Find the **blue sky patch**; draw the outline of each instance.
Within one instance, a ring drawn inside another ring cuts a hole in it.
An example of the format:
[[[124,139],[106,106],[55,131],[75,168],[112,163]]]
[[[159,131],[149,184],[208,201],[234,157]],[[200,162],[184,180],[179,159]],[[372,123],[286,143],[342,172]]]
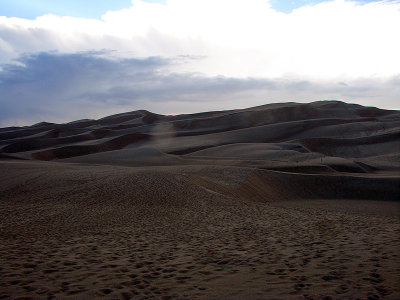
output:
[[[50,13],[62,16],[68,16],[88,18],[95,18],[99,19],[107,10],[118,10],[130,7],[132,4],[131,0],[75,0],[0,0],[0,16],[17,17],[29,19],[34,19],[39,16]],[[307,5],[313,5],[327,0],[270,0],[271,5],[275,10],[286,13],[290,13],[294,9]],[[165,0],[145,0],[148,2],[165,3]],[[356,2],[363,3],[373,2],[377,0],[359,0]]]

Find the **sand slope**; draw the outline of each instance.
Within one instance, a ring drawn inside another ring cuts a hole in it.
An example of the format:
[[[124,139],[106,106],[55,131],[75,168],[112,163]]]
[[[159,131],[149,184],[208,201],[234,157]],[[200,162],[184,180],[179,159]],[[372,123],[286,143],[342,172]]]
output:
[[[159,115],[145,111],[138,111],[115,115],[97,120],[84,120],[63,124],[56,124],[43,122],[29,127],[10,128],[0,131],[0,154],[14,154],[31,159],[48,160],[63,159],[122,149],[128,147],[151,147],[162,152],[179,156],[192,153],[199,158],[198,151],[223,145],[244,144],[247,159],[270,161],[269,150],[278,150],[273,156],[274,160],[286,159],[288,153],[280,150],[286,150],[352,159],[394,154],[399,152],[400,122],[400,112],[384,110],[335,101],[323,101],[306,104],[289,103],[268,105],[240,110],[213,112],[189,115],[167,116]],[[218,158],[230,158],[229,153],[212,155],[212,150],[206,155]],[[120,155],[126,155],[128,162],[129,152],[123,151]],[[280,148],[274,144],[286,145],[284,149]],[[105,156],[104,163],[109,163]],[[257,155],[250,156],[257,151]],[[147,165],[152,165],[150,160]]]
[[[368,299],[395,299],[399,298],[400,239],[399,202],[362,200],[292,200],[301,189],[306,196],[313,185],[305,186],[305,182],[280,180],[281,173],[269,172],[260,174],[249,168],[197,166],[143,168],[73,165],[45,162],[4,161],[0,163],[1,170],[0,207],[2,214],[0,225],[0,297],[33,296],[43,298],[52,297],[125,299],[134,298],[158,298],[293,299]],[[328,187],[330,195],[348,196],[339,185],[332,186],[319,182],[319,193]],[[296,193],[290,187],[296,183]]]
[[[64,124],[42,122],[32,126],[0,128],[0,298],[123,299],[165,298],[186,299],[400,299],[400,259],[400,113],[335,101],[323,101],[306,104],[290,103],[271,104],[247,109],[171,116],[161,115],[142,110],[115,115],[97,120],[81,120]]]
[[[344,186],[348,185],[349,180],[342,180],[341,175],[357,174],[357,181],[363,186],[367,186],[374,182],[377,193],[361,192],[350,192],[343,196],[349,197],[351,193],[364,197],[378,199],[398,199],[398,188],[390,188],[385,192],[380,182],[385,179],[381,176],[398,177],[400,164],[396,158],[400,152],[400,112],[385,110],[336,101],[321,101],[307,104],[291,103],[272,104],[245,109],[172,116],[165,116],[142,110],[114,115],[97,120],[81,120],[64,124],[58,124],[42,122],[32,126],[6,128],[0,131],[0,157],[87,164],[114,165],[134,167],[206,165],[215,165],[253,168],[297,174],[299,180],[309,178],[309,184],[313,185],[314,177],[303,177],[307,174],[332,174],[330,180]],[[330,196],[328,191],[325,197],[341,197],[340,193]],[[363,174],[366,179],[359,179]],[[353,185],[353,190],[359,188]]]

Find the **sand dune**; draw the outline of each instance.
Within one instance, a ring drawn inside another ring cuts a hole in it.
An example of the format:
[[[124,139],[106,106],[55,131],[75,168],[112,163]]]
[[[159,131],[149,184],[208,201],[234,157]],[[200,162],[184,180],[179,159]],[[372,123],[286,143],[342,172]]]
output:
[[[383,110],[335,101],[325,101],[299,105],[295,103],[268,105],[246,109],[175,116],[164,116],[145,111],[137,111],[115,115],[96,120],[84,120],[62,124],[47,123],[43,122],[29,127],[13,128],[0,132],[1,147],[0,151],[4,153],[20,153],[23,157],[44,160],[50,160],[67,158],[131,147],[145,146],[152,147],[162,152],[177,155],[183,155],[224,145],[246,143],[246,152],[251,153],[258,147],[272,147],[277,143],[295,143],[305,148],[306,152],[345,158],[360,158],[397,153],[400,146],[399,140],[400,128],[400,114],[396,111]],[[276,157],[281,153],[284,157],[289,154],[284,151],[276,151]],[[264,157],[268,161],[272,157]],[[268,154],[261,150],[258,152]]]
[[[400,131],[390,132],[391,133],[379,134],[365,137],[353,138],[313,138],[300,140],[299,143],[312,152],[316,152],[328,155],[342,157],[351,157],[355,158],[360,157],[366,157],[396,153],[397,153],[400,148]]]
[[[2,128],[0,135],[0,299],[27,297],[38,299],[136,299],[153,298],[160,299],[400,299],[400,137],[400,112],[333,101],[323,101],[306,104],[292,103],[270,104],[246,109],[171,116],[157,114],[142,110],[115,115],[96,120],[80,120],[63,124],[41,122],[32,126]]]

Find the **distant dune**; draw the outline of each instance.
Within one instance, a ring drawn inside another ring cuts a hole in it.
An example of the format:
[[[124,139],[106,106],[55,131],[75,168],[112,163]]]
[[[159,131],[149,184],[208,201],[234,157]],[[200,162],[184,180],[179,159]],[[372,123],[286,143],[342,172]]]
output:
[[[292,103],[270,104],[246,109],[168,116],[142,110],[114,115],[97,120],[83,120],[62,124],[42,122],[31,126],[0,128],[0,298],[34,297],[39,298],[143,298],[282,299],[400,299],[400,237],[400,112],[335,101],[321,101],[306,104]]]
[[[158,115],[143,110],[119,114],[96,120],[81,120],[65,124],[41,123],[28,127],[4,129],[0,131],[1,157],[86,164],[113,165],[135,167],[207,165],[230,166],[260,170],[282,171],[280,185],[284,185],[290,180],[306,180],[309,193],[301,192],[292,194],[306,198],[315,197],[338,198],[370,198],[380,200],[399,199],[399,190],[397,185],[400,166],[400,112],[380,109],[335,101],[323,101],[307,104],[290,103],[272,104],[246,109],[171,116]],[[315,178],[334,185],[339,180],[341,188],[340,193],[333,193],[328,189],[322,192]],[[269,177],[265,171],[261,177]],[[303,177],[307,174],[320,175]]]

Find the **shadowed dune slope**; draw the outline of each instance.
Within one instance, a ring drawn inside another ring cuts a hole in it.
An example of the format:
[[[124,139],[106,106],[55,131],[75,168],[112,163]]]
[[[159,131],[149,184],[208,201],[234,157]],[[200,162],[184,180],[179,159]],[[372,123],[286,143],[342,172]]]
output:
[[[267,180],[260,180],[264,176],[252,177],[256,183],[252,189],[261,190],[263,185],[273,190],[280,186],[279,198],[297,197],[350,198],[397,199],[400,166],[396,159],[400,152],[400,112],[344,103],[339,101],[320,101],[306,104],[290,103],[269,104],[252,108],[171,116],[157,114],[143,110],[117,114],[97,120],[81,120],[64,124],[57,124],[44,122],[25,127],[11,127],[0,130],[0,159],[21,159],[86,164],[127,166],[132,167],[177,166],[213,166],[248,168],[255,170],[282,172],[273,189],[268,183],[276,174]],[[232,195],[222,186],[216,186],[210,181],[193,177],[194,182],[212,186],[225,194]],[[284,173],[294,193],[285,195],[282,185]],[[320,186],[336,187],[322,190]],[[252,193],[238,192],[238,196]],[[359,179],[350,179],[353,173]],[[371,190],[368,185],[372,185],[377,192]],[[353,183],[356,188],[348,189]]]
[[[400,299],[400,238],[400,112],[333,101],[322,101],[305,104],[293,103],[270,104],[246,109],[168,116],[142,110],[115,115],[96,120],[80,120],[64,124],[42,122],[32,126],[0,128],[0,299],[297,299]]]
[[[399,255],[399,202],[380,200],[396,200],[399,181],[396,177],[379,177],[312,175],[277,172],[243,167],[190,165],[184,166],[140,167],[107,166],[36,161],[4,160],[0,162],[0,204],[0,296],[5,299],[23,297],[73,299],[138,299],[167,297],[173,299],[303,299],[305,294],[312,299],[367,299],[377,295],[374,299],[398,299],[400,294],[398,283]],[[156,152],[147,148],[150,157]],[[338,198],[346,198],[343,203]]]

